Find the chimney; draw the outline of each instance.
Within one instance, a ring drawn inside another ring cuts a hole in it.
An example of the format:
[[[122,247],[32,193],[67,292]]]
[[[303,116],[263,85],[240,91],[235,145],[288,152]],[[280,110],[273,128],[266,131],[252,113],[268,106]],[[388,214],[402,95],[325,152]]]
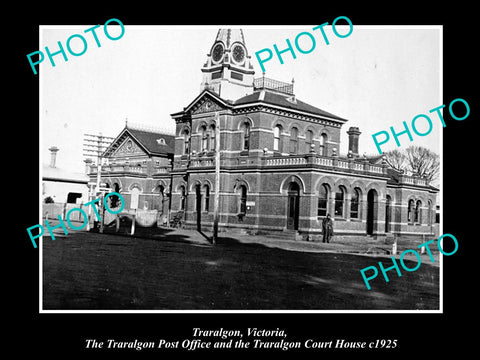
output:
[[[349,139],[348,150],[352,152],[353,156],[358,157],[359,155],[359,136],[361,133],[358,127],[350,127],[348,132],[346,133],[349,135]]]
[[[56,166],[56,154],[59,150],[59,148],[53,146],[50,148],[49,149],[51,153],[50,167],[55,168]]]

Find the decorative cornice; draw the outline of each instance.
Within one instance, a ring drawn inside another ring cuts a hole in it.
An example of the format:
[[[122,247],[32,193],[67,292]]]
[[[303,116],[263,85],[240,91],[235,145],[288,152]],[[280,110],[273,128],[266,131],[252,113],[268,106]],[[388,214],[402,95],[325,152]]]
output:
[[[311,116],[306,114],[302,114],[296,111],[289,111],[285,109],[281,109],[273,105],[265,104],[253,104],[255,105],[245,107],[237,108],[234,107],[232,113],[234,114],[232,115],[243,114],[260,111],[299,120],[313,122],[318,124],[327,125],[340,128],[342,124],[338,123],[333,120],[324,119],[319,117]]]

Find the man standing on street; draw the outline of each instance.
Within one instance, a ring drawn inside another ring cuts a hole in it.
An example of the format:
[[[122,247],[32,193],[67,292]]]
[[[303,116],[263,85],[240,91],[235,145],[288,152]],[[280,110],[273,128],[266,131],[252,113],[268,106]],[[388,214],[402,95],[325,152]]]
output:
[[[325,242],[329,243],[331,238],[333,235],[333,222],[330,216],[330,214],[327,214],[325,218],[323,219],[322,224],[323,241],[325,244]]]

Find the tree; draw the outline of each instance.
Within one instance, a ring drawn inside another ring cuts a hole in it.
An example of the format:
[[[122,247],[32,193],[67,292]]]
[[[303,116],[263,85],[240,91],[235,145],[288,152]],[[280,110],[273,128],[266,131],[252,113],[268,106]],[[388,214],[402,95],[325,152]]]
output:
[[[384,153],[385,157],[385,158],[390,166],[396,170],[401,171],[405,171],[406,165],[406,158],[405,153],[398,150],[392,150]]]
[[[439,155],[429,149],[419,146],[412,145],[402,151],[398,150],[394,150],[386,152],[385,155],[387,161],[394,169],[406,172],[418,177],[425,178],[429,183],[438,180],[440,169],[440,162]]]
[[[50,196],[48,196],[44,199],[44,203],[54,203],[54,199]]]

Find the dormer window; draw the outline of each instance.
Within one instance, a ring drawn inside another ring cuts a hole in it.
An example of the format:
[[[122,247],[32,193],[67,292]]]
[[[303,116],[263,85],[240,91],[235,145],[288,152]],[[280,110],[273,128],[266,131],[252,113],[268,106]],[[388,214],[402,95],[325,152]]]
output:
[[[160,138],[156,140],[158,145],[166,145],[165,139],[164,138]]]

